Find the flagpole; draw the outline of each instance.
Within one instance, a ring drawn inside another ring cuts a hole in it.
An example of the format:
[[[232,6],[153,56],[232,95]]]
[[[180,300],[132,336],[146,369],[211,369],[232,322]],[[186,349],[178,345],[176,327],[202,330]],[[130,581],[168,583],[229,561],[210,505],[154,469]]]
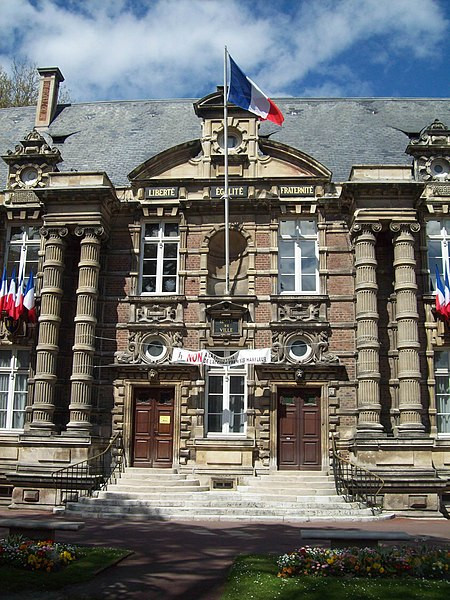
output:
[[[227,111],[228,81],[227,73],[228,57],[227,46],[225,46],[224,61],[224,84],[223,95],[224,105],[223,109],[224,113],[224,197],[225,225],[225,296],[229,296],[230,292],[229,279],[229,196],[228,192],[229,188],[228,181],[228,123],[227,119],[228,115]]]

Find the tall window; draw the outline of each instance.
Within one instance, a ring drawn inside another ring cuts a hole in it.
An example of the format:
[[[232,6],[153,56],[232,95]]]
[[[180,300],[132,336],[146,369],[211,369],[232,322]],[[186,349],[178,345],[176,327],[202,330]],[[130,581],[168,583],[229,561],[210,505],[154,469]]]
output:
[[[163,223],[148,223],[144,225],[143,235],[141,288],[143,294],[164,294],[177,293],[178,289],[178,263],[179,231],[177,223]]]
[[[0,429],[23,429],[25,418],[25,412],[28,390],[28,382],[30,354],[29,350],[13,349],[0,349]]]
[[[318,258],[317,225],[314,220],[282,220],[279,225],[279,240],[278,244],[279,256],[279,293],[298,293],[302,294],[317,293],[319,288]]]
[[[436,289],[436,264],[442,278],[444,275],[444,264],[448,272],[449,266],[449,254],[450,232],[450,219],[428,221],[426,226],[427,236],[428,258],[428,265],[430,272],[430,276],[433,289]]]
[[[435,351],[435,358],[436,403],[437,410],[437,424],[438,432],[444,434],[450,434],[450,350],[444,351]]]
[[[38,264],[38,254],[40,246],[40,238],[39,227],[21,226],[13,226],[10,230],[6,264],[8,277],[11,277],[14,267],[16,270],[16,275],[19,276],[19,267],[22,259],[25,269],[24,277],[28,277],[32,269],[36,275]]]
[[[246,421],[247,394],[246,388],[246,365],[237,366],[208,367],[207,384],[207,434],[222,434],[229,435],[245,433]],[[218,356],[228,357],[233,352],[227,351],[213,351]]]

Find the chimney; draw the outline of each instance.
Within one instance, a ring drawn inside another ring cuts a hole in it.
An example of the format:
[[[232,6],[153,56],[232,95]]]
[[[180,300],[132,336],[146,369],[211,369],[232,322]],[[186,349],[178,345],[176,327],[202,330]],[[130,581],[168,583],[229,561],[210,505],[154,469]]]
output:
[[[39,94],[36,114],[35,125],[36,128],[48,127],[53,119],[57,107],[59,87],[60,83],[64,81],[64,77],[58,67],[49,67],[47,68],[38,68],[40,79]]]

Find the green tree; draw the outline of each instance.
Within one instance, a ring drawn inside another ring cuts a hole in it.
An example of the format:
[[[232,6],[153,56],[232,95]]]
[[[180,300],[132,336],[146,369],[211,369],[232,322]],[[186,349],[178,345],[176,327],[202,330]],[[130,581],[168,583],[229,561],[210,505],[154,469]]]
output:
[[[37,104],[39,89],[39,76],[36,65],[27,61],[14,61],[11,70],[11,74],[8,74],[0,64],[0,108],[35,105]],[[59,102],[70,102],[68,91],[63,89],[59,97]]]

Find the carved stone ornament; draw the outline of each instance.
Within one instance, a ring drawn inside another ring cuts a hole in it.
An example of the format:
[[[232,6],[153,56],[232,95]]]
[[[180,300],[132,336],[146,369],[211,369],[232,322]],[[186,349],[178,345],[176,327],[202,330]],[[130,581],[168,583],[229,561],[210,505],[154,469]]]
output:
[[[28,189],[46,187],[49,172],[57,171],[57,164],[62,161],[61,155],[58,149],[50,147],[44,138],[37,131],[33,130],[16,146],[14,151],[9,150],[6,155],[2,157],[9,167],[8,186],[9,189]]]
[[[390,230],[395,233],[398,233],[404,230],[408,231],[412,233],[417,233],[419,232],[421,227],[419,223],[417,222],[405,223],[391,222],[389,226]]]
[[[155,329],[149,331],[129,332],[128,347],[126,351],[120,351],[115,353],[115,362],[122,364],[164,364],[169,362],[173,347],[181,347],[183,342],[183,337],[180,331],[166,331],[162,334],[159,330]]]
[[[150,382],[155,383],[159,381],[159,374],[157,370],[158,369],[152,368],[150,369],[149,369],[147,373],[147,377]]]
[[[178,321],[177,316],[177,310],[175,306],[171,305],[154,304],[148,305],[149,304],[141,305],[136,305],[136,322],[143,323],[157,323]]]
[[[281,321],[295,322],[302,321],[310,321],[319,320],[320,304],[318,303],[299,302],[289,303],[287,302],[278,306],[278,320]]]
[[[338,356],[328,351],[329,344],[327,331],[314,332],[298,330],[296,333],[288,332],[274,332],[272,339],[272,362],[276,363],[309,364],[331,364],[336,365],[340,364]]]

